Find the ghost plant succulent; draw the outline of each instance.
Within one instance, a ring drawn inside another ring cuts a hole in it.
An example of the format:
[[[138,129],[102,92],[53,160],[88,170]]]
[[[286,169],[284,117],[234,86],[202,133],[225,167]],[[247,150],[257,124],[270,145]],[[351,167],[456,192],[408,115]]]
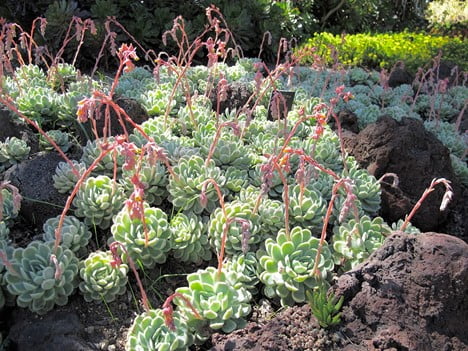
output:
[[[85,224],[73,216],[65,216],[61,228],[61,240],[59,244],[64,248],[68,248],[76,254],[82,249],[86,247],[92,235]],[[44,223],[43,228],[44,232],[43,237],[44,241],[48,242],[50,241],[55,242],[56,238],[56,231],[59,225],[60,215],[49,219]]]
[[[8,291],[16,297],[17,306],[29,308],[32,312],[43,314],[51,310],[56,305],[64,306],[68,301],[68,297],[71,295],[78,284],[77,276],[78,270],[78,260],[72,251],[58,246],[55,250],[53,242],[45,243],[37,241],[33,241],[25,248],[17,248],[13,251],[5,277]]]
[[[96,251],[92,253],[84,260],[80,262],[79,267],[80,276],[82,280],[78,286],[85,299],[88,303],[93,300],[108,303],[114,301],[117,296],[125,293],[127,281],[128,266],[125,263],[115,264],[113,255],[109,252]]]

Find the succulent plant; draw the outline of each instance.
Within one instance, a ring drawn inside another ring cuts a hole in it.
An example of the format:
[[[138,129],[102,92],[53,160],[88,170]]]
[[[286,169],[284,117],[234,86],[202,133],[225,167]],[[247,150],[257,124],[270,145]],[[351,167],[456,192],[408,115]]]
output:
[[[411,224],[412,223],[408,223],[408,224],[403,232],[410,234],[417,234],[421,233],[419,229]],[[400,219],[396,222],[391,224],[391,226],[390,226],[392,231],[400,231],[404,221],[403,219]]]
[[[59,162],[56,168],[55,173],[52,177],[55,187],[59,193],[71,193],[71,192],[77,183],[79,178],[77,174],[74,173],[70,164],[66,162]],[[75,160],[71,160],[74,166],[80,176],[83,175],[86,170],[86,166],[83,162],[79,162]]]
[[[172,255],[178,260],[185,262],[191,262],[197,264],[210,260],[212,256],[212,252],[208,241],[207,226],[199,215],[179,213],[172,217],[169,225],[172,235],[171,234],[172,246]]]
[[[339,324],[341,321],[341,314],[340,310],[344,301],[344,294],[339,298],[332,293],[328,294],[327,291],[328,284],[324,283],[315,288],[312,292],[308,291],[306,293],[311,310],[312,313],[319,323],[320,327],[327,328]]]
[[[197,129],[197,126],[204,125],[210,121],[213,117],[214,113],[211,106],[211,101],[205,96],[201,95],[191,100],[191,104],[179,109],[177,117],[178,123],[182,124],[181,125],[181,129],[187,133]]]
[[[76,69],[73,65],[65,63],[60,63],[54,66],[49,69],[48,76],[48,85],[54,90],[58,91],[62,88],[66,89],[69,83],[76,81],[78,73]]]
[[[187,327],[185,317],[177,311],[174,312],[172,318],[175,327],[172,329],[166,325],[164,315],[160,308],[155,310],[150,310],[139,315],[135,318],[127,336],[126,347],[126,351],[141,351],[145,350],[162,351],[186,351],[193,343],[193,336]]]
[[[141,167],[138,172],[139,179],[144,188],[144,196],[147,203],[151,205],[160,205],[165,198],[167,198],[168,193],[167,190],[168,179],[167,175],[166,168],[162,162],[158,161],[154,164],[151,164],[146,157],[142,163]],[[134,186],[131,181],[131,177],[134,175],[135,171],[131,170],[128,171],[124,169],[120,181],[124,188],[127,195],[129,195],[134,191]]]
[[[449,149],[451,153],[460,158],[461,158],[465,155],[465,151],[468,147],[466,142],[461,134],[459,134],[455,128],[455,125],[451,123],[435,120],[426,120],[424,123],[425,128],[431,132]]]
[[[77,254],[88,245],[89,240],[92,235],[85,224],[73,216],[65,216],[62,226],[60,245],[64,248],[69,249]],[[44,231],[43,238],[45,242],[51,241],[55,242],[56,238],[55,232],[58,227],[60,219],[60,215],[49,219],[44,223],[43,228]]]
[[[16,188],[6,187],[1,187],[2,183],[0,181],[0,205],[3,205],[0,209],[0,219],[7,224],[11,224],[9,223],[18,216],[20,210],[21,204],[21,197],[18,192]]]
[[[148,136],[152,138],[158,145],[166,141],[171,140],[175,137],[173,135],[169,124],[164,117],[160,116],[156,116],[148,119],[141,124],[140,127],[146,134]],[[146,144],[149,141],[136,129],[134,129],[133,133],[129,136],[130,140],[140,147]]]
[[[239,192],[248,185],[248,171],[245,169],[241,169],[231,166],[226,168],[224,173],[226,180],[226,188],[230,190],[234,194]]]
[[[126,290],[128,267],[126,264],[122,263],[115,265],[113,255],[108,251],[97,251],[92,253],[84,260],[79,263],[79,273],[82,280],[78,286],[84,298],[88,302],[93,301],[101,301],[108,303],[114,301],[117,296],[124,294]]]
[[[37,241],[33,241],[25,248],[17,248],[13,251],[10,261],[11,265],[5,273],[5,278],[7,285],[8,292],[17,296],[16,302],[19,307],[28,307],[33,313],[43,314],[51,310],[56,305],[64,306],[68,301],[68,297],[72,294],[78,283],[77,277],[78,269],[78,260],[71,250],[63,248],[59,246],[54,251],[54,243],[45,243]]]
[[[114,160],[114,156],[113,152],[108,152],[103,158],[95,167],[92,172],[93,174],[102,175],[106,175],[112,177],[114,173],[114,169],[117,165],[117,173],[121,172],[121,167],[124,161],[123,155],[117,154]],[[85,164],[86,167],[88,167],[98,158],[101,153],[101,146],[104,141],[99,139],[92,141],[88,141],[86,145],[83,149],[83,153],[80,161]],[[106,139],[108,143],[112,143],[114,140],[113,136]]]
[[[321,229],[324,217],[327,209],[327,205],[320,193],[312,188],[303,187],[302,190],[300,185],[296,185],[290,188],[289,193],[289,211],[291,224],[294,225],[310,228],[314,232]]]
[[[31,85],[28,81],[29,88],[23,90],[21,94],[17,97],[16,102],[19,111],[40,124],[48,123],[52,124],[58,117],[58,113],[60,106],[57,100],[58,95],[52,88],[45,86],[37,86]]]
[[[245,326],[246,322],[245,317],[250,313],[251,309],[250,303],[251,295],[247,289],[241,286],[234,287],[234,282],[237,274],[222,271],[219,275],[217,269],[213,267],[207,267],[207,268],[188,275],[187,279],[189,286],[179,288],[175,291],[180,293],[188,299],[199,313],[203,319],[195,319],[190,309],[184,305],[179,305],[179,301],[175,299],[179,311],[187,316],[188,323],[194,326],[195,330],[194,335],[197,341],[202,341],[207,339],[209,335],[208,327],[214,330],[221,330],[226,333]]]
[[[121,208],[125,199],[122,187],[117,183],[107,176],[102,175],[95,177],[89,177],[81,186],[72,204],[76,207],[75,212],[76,217],[83,217],[86,224],[91,227],[97,226],[102,229],[106,229],[110,226],[112,218]]]
[[[248,252],[245,254],[241,254],[228,259],[223,265],[223,269],[227,272],[228,277],[233,278],[233,283],[234,287],[244,287],[254,295],[258,292],[257,286],[260,282],[258,274],[258,261],[254,252]]]
[[[383,244],[386,235],[390,234],[391,230],[389,226],[385,223],[381,217],[377,217],[371,220],[368,216],[362,216],[358,222],[352,219],[348,222],[334,228],[334,233],[332,238],[333,252],[333,257],[336,264],[341,266],[342,271],[347,271],[352,269],[365,260],[376,250]]]
[[[172,168],[176,177],[172,176],[169,179],[168,190],[170,194],[169,199],[175,207],[186,212],[193,212],[200,215],[206,207],[207,211],[211,212],[217,207],[218,199],[217,193],[212,184],[208,185],[205,192],[207,200],[206,206],[202,206],[200,200],[203,184],[207,179],[213,179],[223,190],[226,180],[221,171],[212,160],[206,165],[204,159],[196,155],[181,158],[178,164]]]
[[[0,142],[0,171],[5,169],[24,160],[29,156],[30,148],[25,141],[22,140],[15,137],[7,137],[4,142]]]
[[[67,132],[63,132],[59,130],[50,130],[45,133],[60,147],[60,148],[63,152],[67,152],[71,146],[70,140],[70,136]],[[45,138],[41,136],[39,140],[41,147],[45,150],[52,150],[54,149],[52,145]]]
[[[285,210],[284,203],[278,200],[272,200],[268,198],[262,199],[258,211],[260,216],[261,226],[261,230],[263,238],[275,237],[279,230],[285,228],[285,222],[284,218]]]
[[[192,139],[189,139],[191,145],[186,145],[184,138],[181,137],[176,139],[174,138],[167,141],[163,141],[160,145],[164,150],[171,164],[177,164],[182,157],[187,157],[193,155],[197,155],[201,156],[199,148],[195,147]]]
[[[182,94],[181,90],[177,88],[177,91],[173,99],[171,100],[171,96],[173,87],[171,83],[165,83],[159,84],[156,88],[144,92],[141,97],[140,101],[147,111],[150,116],[164,115],[169,106],[169,113],[176,113],[178,106],[178,100],[181,100]]]
[[[136,262],[147,268],[152,268],[156,263],[161,264],[165,262],[168,254],[171,249],[171,233],[166,214],[159,208],[150,207],[147,203],[143,203],[144,225],[142,219],[132,213],[127,205],[114,217],[111,229],[114,240],[123,244],[126,248],[128,255]],[[127,254],[124,252],[122,256],[125,262]]]
[[[306,301],[305,291],[312,289],[316,286],[323,280],[329,279],[334,267],[334,264],[331,252],[326,241],[323,244],[317,265],[317,275],[315,276],[314,267],[320,241],[318,238],[313,237],[310,230],[298,227],[294,227],[291,231],[289,241],[284,228],[279,232],[275,240],[271,239],[267,239],[265,243],[265,251],[259,250],[257,255],[261,269],[260,279],[264,286],[264,293],[268,298],[279,297],[282,306],[291,306],[295,303],[301,303]]]
[[[468,166],[466,162],[464,162],[458,157],[450,153],[450,157],[452,166],[454,173],[464,185],[468,187]]]
[[[223,236],[226,235],[225,248],[226,255],[232,256],[256,250],[258,245],[262,240],[260,222],[260,218],[258,214],[253,212],[254,207],[253,203],[248,202],[246,203],[235,200],[224,205],[224,209],[218,208],[212,213],[208,229],[211,246],[219,253]]]

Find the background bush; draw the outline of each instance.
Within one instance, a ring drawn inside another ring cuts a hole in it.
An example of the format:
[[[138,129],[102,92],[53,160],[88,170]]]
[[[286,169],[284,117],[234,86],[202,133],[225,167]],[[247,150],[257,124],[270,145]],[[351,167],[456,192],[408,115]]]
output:
[[[442,59],[457,63],[462,70],[468,70],[468,40],[456,37],[440,36],[405,31],[400,33],[339,35],[334,35],[330,33],[317,33],[297,52],[315,47],[315,54],[319,55],[327,64],[334,64],[332,50],[336,49],[339,62],[351,66],[364,66],[370,68],[385,68],[389,69],[399,61],[403,61],[409,70],[416,71],[418,67],[427,66],[434,57],[442,50]],[[308,64],[313,62],[313,58],[310,54],[302,59],[302,64]]]

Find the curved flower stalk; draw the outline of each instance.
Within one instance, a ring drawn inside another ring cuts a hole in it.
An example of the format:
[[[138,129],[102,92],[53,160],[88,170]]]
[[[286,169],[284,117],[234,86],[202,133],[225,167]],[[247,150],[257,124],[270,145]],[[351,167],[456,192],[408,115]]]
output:
[[[212,330],[221,330],[227,333],[231,332],[246,325],[245,319],[251,310],[250,302],[251,298],[251,293],[245,288],[241,286],[234,287],[233,281],[236,279],[236,274],[225,272],[219,273],[217,269],[213,267],[209,267],[203,270],[187,275],[188,287],[177,288],[176,292],[186,296],[203,319],[199,319],[194,316],[191,309],[183,304],[179,299],[174,300],[180,313],[185,315],[187,319],[187,323],[194,328],[196,342],[203,342],[208,338],[210,332],[208,328]]]
[[[223,190],[226,180],[219,168],[215,166],[214,161],[210,161],[206,166],[204,160],[200,156],[194,155],[181,158],[178,164],[172,168],[176,177],[170,175],[168,189],[170,194],[169,199],[175,207],[185,212],[192,212],[196,214],[201,214],[205,208],[210,213],[217,207],[217,202],[218,198],[214,186],[210,184],[205,191],[207,202],[202,205],[200,198],[202,191],[203,183],[208,179],[213,179]]]
[[[322,222],[326,212],[326,204],[320,193],[319,193],[313,189],[301,187],[300,185],[295,185],[290,190],[290,197],[289,212],[292,225],[301,226],[305,228],[309,228],[312,232],[315,232],[321,228]]]
[[[69,249],[77,254],[88,245],[89,240],[92,235],[85,224],[73,216],[65,216],[63,221],[60,242],[59,244],[64,248]],[[45,242],[51,241],[55,243],[56,239],[56,231],[58,227],[60,219],[60,215],[53,218],[49,218],[43,225],[43,232],[44,230],[43,238]]]
[[[125,262],[127,254],[135,261],[148,268],[152,268],[156,263],[161,264],[165,262],[168,254],[171,249],[171,233],[167,219],[167,215],[163,211],[158,208],[150,207],[147,203],[143,203],[142,209],[137,209],[130,207],[131,203],[127,201],[127,204],[114,218],[111,230],[114,240],[124,244],[128,253],[123,253],[122,257]]]
[[[57,191],[61,193],[70,193],[78,181],[79,177],[86,172],[86,166],[83,162],[79,162],[73,159],[71,162],[75,168],[72,168],[70,164],[66,162],[59,162],[56,168],[55,173],[52,177],[54,184],[53,184]]]
[[[162,162],[158,161],[151,163],[146,156],[143,160],[141,165],[138,170],[139,180],[143,186],[145,200],[149,205],[154,206],[160,205],[165,198],[167,198],[168,193],[167,188],[168,180],[166,168]],[[125,167],[122,173],[122,177],[119,181],[123,186],[127,195],[130,195],[134,189],[134,185],[131,180],[136,170],[126,170]]]
[[[206,125],[209,121],[213,119],[214,115],[211,105],[211,101],[205,96],[201,95],[191,99],[191,104],[179,109],[177,116],[177,120],[181,125],[182,130],[186,133],[190,133],[198,128],[198,126],[202,126]]]
[[[83,217],[86,224],[91,227],[96,226],[106,230],[111,224],[112,217],[121,209],[124,199],[124,195],[122,187],[117,183],[107,176],[102,175],[95,177],[89,177],[82,185],[73,201],[73,205],[76,207],[75,214],[78,217]]]
[[[356,267],[357,265],[365,260],[384,243],[385,237],[391,233],[391,228],[385,223],[381,217],[377,217],[372,220],[367,216],[363,216],[357,221],[352,219],[348,222],[334,228],[334,234],[332,238],[333,252],[333,256],[335,263],[341,267],[341,270],[345,272]]]
[[[334,264],[331,252],[326,242],[320,243],[319,239],[312,236],[311,230],[294,227],[290,233],[290,240],[288,240],[284,229],[279,232],[275,240],[271,239],[267,239],[265,243],[266,251],[260,250],[256,253],[261,267],[260,279],[264,285],[264,294],[269,298],[279,297],[282,306],[291,306],[296,303],[301,303],[306,301],[306,290],[312,289],[320,284],[322,280],[328,280],[334,268]],[[317,265],[319,274],[315,275],[315,261],[319,248],[321,244],[321,249]]]
[[[78,270],[78,260],[71,250],[58,246],[55,250],[53,242],[45,243],[37,241],[33,241],[25,248],[18,248],[14,250],[11,257],[10,264],[5,274],[5,279],[7,284],[7,288],[10,293],[17,296],[16,302],[19,307],[28,308],[34,313],[43,314],[51,310],[56,304],[62,306],[68,302],[68,297],[71,295],[78,284],[77,276]]]
[[[260,218],[258,214],[254,212],[254,203],[243,203],[235,200],[235,201],[228,203],[222,208],[218,208],[212,213],[208,229],[208,233],[211,245],[219,253],[221,249],[221,243],[224,237],[226,238],[225,245],[225,250],[226,254],[231,256],[236,255],[250,251],[255,251],[258,245],[263,239],[260,233]]]
[[[207,231],[207,226],[199,215],[191,214],[177,213],[170,221],[169,225],[172,235],[171,234],[172,248],[172,255],[179,261],[200,264],[204,261],[209,261],[212,256],[212,252],[209,243]]]
[[[124,156],[118,153],[109,152],[100,161],[93,170],[93,174],[100,175],[106,175],[110,177],[114,176],[114,171],[117,166],[117,173],[120,173],[122,166],[124,162]],[[104,143],[110,144],[114,142],[114,137],[110,137],[105,141],[99,139],[91,141],[88,141],[86,145],[83,149],[83,153],[80,161],[85,164],[86,167],[88,167],[98,158],[101,153],[101,145]]]
[[[150,310],[139,315],[135,319],[129,331],[126,342],[126,351],[140,351],[144,350],[163,351],[171,350],[172,351],[187,351],[189,347],[193,344],[193,338],[192,334],[187,327],[187,323],[185,315],[176,311],[172,313],[172,327],[166,325],[165,313],[161,308],[154,310]]]
[[[80,276],[82,280],[78,286],[84,298],[88,302],[93,301],[101,301],[107,303],[114,301],[117,296],[125,293],[127,281],[128,267],[125,263],[115,264],[113,255],[109,252],[96,251],[92,253],[84,260],[80,262],[79,267]]]
[[[157,116],[158,117],[153,117],[143,122],[140,126],[141,130],[146,133],[145,137],[138,129],[134,129],[132,134],[129,135],[129,140],[135,143],[138,147],[142,147],[144,145],[148,142],[148,137],[152,138],[156,144],[160,144],[165,141],[175,138],[170,128],[163,117]]]

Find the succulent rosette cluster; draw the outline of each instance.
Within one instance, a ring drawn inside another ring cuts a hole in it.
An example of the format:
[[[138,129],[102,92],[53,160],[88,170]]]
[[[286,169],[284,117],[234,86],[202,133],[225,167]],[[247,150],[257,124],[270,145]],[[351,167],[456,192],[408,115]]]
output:
[[[73,216],[65,216],[61,228],[60,242],[59,243],[63,248],[67,248],[77,254],[87,246],[92,234],[88,229],[88,226],[75,217]],[[56,232],[58,228],[61,215],[49,219],[44,223],[43,228],[44,233],[43,238],[46,243],[50,241],[55,242],[56,238]]]

